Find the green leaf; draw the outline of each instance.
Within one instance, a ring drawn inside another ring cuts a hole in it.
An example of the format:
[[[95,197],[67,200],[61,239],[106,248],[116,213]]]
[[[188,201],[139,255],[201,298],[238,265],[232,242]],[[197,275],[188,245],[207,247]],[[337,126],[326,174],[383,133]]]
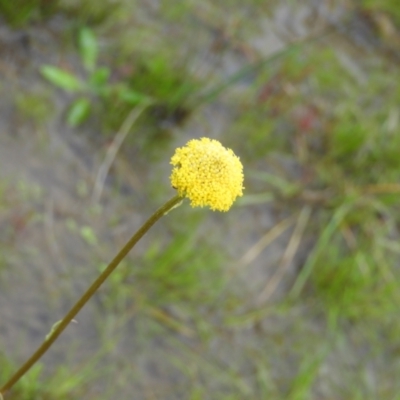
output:
[[[67,119],[68,124],[72,127],[75,127],[81,124],[86,120],[90,113],[90,101],[86,98],[79,98],[72,104],[68,112]]]
[[[130,104],[135,105],[142,102],[149,102],[150,98],[147,96],[139,92],[133,90],[125,89],[124,89],[119,92],[119,96],[121,100],[125,101]]]
[[[98,46],[96,38],[92,30],[88,28],[82,28],[79,33],[79,49],[81,58],[84,66],[88,71],[92,71],[96,65],[98,53]]]
[[[53,66],[45,65],[40,68],[41,75],[47,80],[56,86],[65,90],[73,92],[78,91],[84,88],[84,84],[77,78],[73,75],[63,70]]]
[[[97,88],[106,84],[109,78],[110,74],[110,70],[106,67],[102,67],[97,69],[90,75],[90,85],[94,86]]]

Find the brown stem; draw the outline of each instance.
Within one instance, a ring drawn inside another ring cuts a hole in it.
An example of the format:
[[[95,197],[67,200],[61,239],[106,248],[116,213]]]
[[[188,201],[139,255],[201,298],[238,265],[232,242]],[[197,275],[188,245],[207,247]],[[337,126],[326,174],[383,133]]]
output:
[[[0,390],[0,400],[4,393],[11,389],[14,385],[46,352],[55,341],[92,296],[125,257],[133,247],[155,223],[165,214],[176,206],[183,199],[179,196],[175,196],[156,211],[131,238],[108,265],[77,302],[64,317],[55,327],[36,351],[20,368],[8,381]]]

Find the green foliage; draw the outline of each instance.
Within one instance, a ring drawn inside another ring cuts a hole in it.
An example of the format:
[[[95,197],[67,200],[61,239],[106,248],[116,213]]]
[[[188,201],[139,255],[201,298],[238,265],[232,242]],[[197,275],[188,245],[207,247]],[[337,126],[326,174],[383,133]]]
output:
[[[361,2],[362,7],[364,7],[374,12],[375,11],[383,11],[385,12],[396,20],[397,24],[400,24],[400,14],[399,5],[397,1],[398,0],[360,0]]]
[[[69,72],[54,66],[46,65],[42,66],[40,70],[43,77],[54,85],[61,89],[74,93],[80,94],[72,103],[69,108],[66,119],[68,124],[72,127],[76,127],[82,124],[90,115],[92,111],[92,104],[95,99],[105,102],[116,98],[131,107],[138,104],[151,102],[151,98],[132,89],[123,82],[115,84],[109,82],[110,70],[106,67],[101,67],[97,66],[98,56],[99,51],[97,40],[92,30],[86,27],[80,30],[78,36],[78,47],[82,63],[85,69],[87,76],[85,81]]]
[[[20,92],[16,93],[15,100],[15,104],[17,111],[22,118],[28,121],[32,122],[38,126],[41,126],[51,116],[54,109],[50,96],[47,92],[45,92],[33,89],[26,92]]]
[[[127,74],[123,82],[118,83],[119,91],[110,95],[103,104],[103,120],[107,131],[115,131],[127,116],[134,105],[146,103],[150,105],[139,122],[140,128],[143,133],[140,138],[135,138],[135,145],[141,147],[146,151],[150,151],[151,143],[164,141],[169,138],[168,128],[181,124],[188,116],[192,110],[191,100],[199,87],[199,82],[190,76],[182,65],[177,65],[176,61],[165,57],[163,53],[148,54],[144,53],[126,61],[130,64],[131,73]]]
[[[70,19],[77,22],[80,26],[86,25],[90,26],[97,25],[101,25],[118,18],[118,14],[121,10],[123,2],[122,0],[104,0],[100,2],[96,0],[87,0],[83,1],[79,0],[60,0],[60,5],[59,10],[66,14]]]
[[[140,287],[144,288],[143,292],[150,303],[160,305],[172,304],[177,302],[183,304],[195,304],[200,301],[205,305],[214,299],[222,288],[223,271],[221,269],[222,254],[205,241],[201,241],[194,235],[189,235],[182,233],[174,236],[166,248],[161,248],[154,242],[144,258],[144,265],[136,268],[135,274]],[[197,252],[196,247],[200,242],[202,246],[202,253]]]
[[[134,106],[146,104],[151,105],[145,118],[146,122],[153,120],[159,121],[159,123],[178,123],[186,117],[189,112],[185,105],[190,95],[198,88],[197,83],[187,78],[179,69],[175,68],[161,55],[139,61],[135,68],[133,73],[123,80],[110,82],[111,70],[107,67],[98,65],[98,43],[93,31],[86,27],[80,30],[78,36],[78,48],[81,60],[87,75],[85,79],[77,76],[70,72],[57,67],[47,65],[41,66],[41,73],[44,78],[60,89],[73,93],[79,96],[73,101],[68,110],[66,119],[69,125],[73,127],[79,126],[88,118],[93,111],[94,102],[98,103],[103,122],[106,130],[115,132]]]
[[[84,98],[79,98],[72,103],[68,112],[67,117],[67,122],[71,127],[75,127],[81,124],[89,117],[90,113],[90,102],[88,98],[82,97]]]
[[[274,121],[261,113],[260,113],[259,109],[254,109],[253,104],[245,108],[245,112],[239,114],[233,130],[242,137],[240,144],[240,153],[244,160],[249,161],[256,158],[262,158],[275,151],[284,148],[286,144],[286,138],[282,135],[275,135],[273,131],[274,125]],[[252,133],[250,137],[245,134],[250,129]],[[230,147],[234,147],[237,143],[233,143]]]
[[[80,30],[78,44],[79,42],[79,49],[82,62],[84,66],[87,71],[92,72],[97,64],[98,51],[98,47],[97,40],[92,30],[86,27]]]
[[[30,23],[42,21],[58,13],[62,13],[66,15],[70,18],[78,21],[82,24],[102,24],[119,10],[121,2],[112,0],[105,0],[100,3],[95,0],[86,0],[82,2],[78,0],[16,0],[12,2],[8,0],[0,0],[0,15],[4,17],[7,22],[13,27],[23,27]]]
[[[132,297],[151,306],[181,305],[187,307],[197,304],[200,300],[205,307],[213,301],[223,286],[224,274],[221,268],[223,257],[213,246],[206,241],[202,241],[202,252],[196,251],[195,242],[198,246],[199,240],[195,235],[179,234],[172,235],[170,243],[165,246],[155,240],[141,259],[133,264],[125,261],[111,276],[107,283],[108,289],[103,298],[104,305],[109,309],[123,311],[129,304]],[[100,271],[105,267],[101,264]]]
[[[64,90],[74,92],[86,89],[85,88],[85,84],[76,77],[70,73],[61,69],[52,66],[46,65],[41,68],[41,73],[43,77],[56,86]]]
[[[8,23],[14,27],[20,27],[31,21],[33,21],[48,17],[56,11],[59,5],[59,0],[16,0],[11,2],[8,0],[0,0],[0,14],[5,18]]]
[[[14,400],[66,400],[74,396],[82,396],[85,391],[83,381],[84,373],[79,377],[74,375],[71,371],[67,371],[62,368],[57,369],[54,373],[46,377],[46,385],[43,384],[43,365],[38,363],[20,380],[18,386],[14,388],[10,393],[7,393],[7,399]],[[3,383],[15,372],[16,367],[4,354],[0,353],[0,378]]]
[[[137,91],[146,93],[149,96],[156,99],[159,103],[164,104],[168,111],[171,112],[184,102],[190,94],[194,91],[197,86],[196,84],[185,79],[185,72],[178,67],[170,63],[172,61],[161,55],[154,55],[150,58],[144,59],[137,66],[138,72],[131,75],[129,79],[130,86],[135,87]]]
[[[255,80],[256,85],[245,98],[246,115],[237,119],[233,130],[244,134],[232,140],[232,147],[241,147],[249,164],[260,165],[260,158],[264,158],[264,164],[268,172],[248,173],[247,178],[254,190],[245,194],[244,200],[265,196],[265,202],[278,198],[293,206],[295,201],[307,201],[309,192],[321,197],[315,202],[312,221],[308,229],[313,232],[315,242],[292,287],[289,298],[297,302],[308,299],[315,299],[322,304],[327,316],[336,315],[340,320],[363,321],[377,321],[393,314],[400,301],[396,293],[400,278],[395,268],[398,258],[397,250],[388,253],[387,246],[394,245],[390,238],[399,223],[398,212],[400,208],[398,177],[400,173],[398,113],[393,111],[398,100],[398,86],[391,84],[398,79],[398,72],[387,65],[378,63],[364,64],[362,69],[350,68],[333,49],[310,45],[305,51],[290,53],[272,68]],[[303,181],[287,167],[288,163],[303,171],[306,177]],[[268,96],[260,98],[260,87],[267,82]],[[290,93],[282,93],[280,85],[291,86]],[[309,398],[309,388],[298,398]],[[304,117],[311,118],[312,124],[302,123]]]
[[[291,383],[291,387],[289,393],[287,397],[294,400],[305,400],[309,399],[310,394],[312,391],[312,387],[318,376],[319,370],[324,359],[327,353],[327,349],[323,348],[322,350],[318,349],[311,355],[303,360],[295,377]]]

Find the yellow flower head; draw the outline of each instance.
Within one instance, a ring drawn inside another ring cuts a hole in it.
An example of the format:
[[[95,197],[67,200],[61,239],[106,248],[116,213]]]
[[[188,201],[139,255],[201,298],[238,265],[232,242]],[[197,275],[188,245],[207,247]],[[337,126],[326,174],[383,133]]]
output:
[[[192,207],[201,206],[199,207],[208,206],[213,210],[228,211],[235,199],[243,194],[243,167],[239,159],[231,150],[224,147],[218,141],[206,138],[202,138],[199,140],[190,140],[186,146],[177,149],[170,162],[174,167],[170,178],[173,187],[177,190],[179,195],[190,199]]]

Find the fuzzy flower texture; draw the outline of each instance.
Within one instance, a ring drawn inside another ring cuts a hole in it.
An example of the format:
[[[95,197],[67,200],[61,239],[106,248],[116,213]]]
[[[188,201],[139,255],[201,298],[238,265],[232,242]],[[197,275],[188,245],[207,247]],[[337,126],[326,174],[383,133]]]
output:
[[[228,211],[237,197],[243,196],[243,167],[239,159],[233,152],[233,151],[222,146],[220,142],[207,138],[202,138],[199,140],[190,140],[186,146],[177,149],[170,162],[174,167],[170,178],[173,187],[177,190],[179,195],[190,199],[192,207],[200,206],[201,207],[208,206],[213,210]]]

